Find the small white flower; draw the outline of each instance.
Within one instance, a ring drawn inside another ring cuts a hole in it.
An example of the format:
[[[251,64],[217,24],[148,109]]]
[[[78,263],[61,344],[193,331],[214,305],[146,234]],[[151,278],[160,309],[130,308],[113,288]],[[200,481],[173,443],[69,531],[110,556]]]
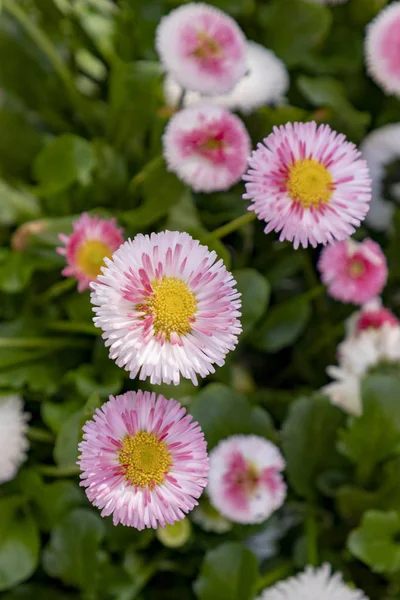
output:
[[[328,396],[332,404],[355,416],[360,416],[362,413],[362,406],[360,382],[360,378],[354,374],[350,373],[339,367],[333,366],[327,367],[327,372],[334,380],[333,382],[323,387],[321,391]]]
[[[303,572],[297,575],[264,590],[258,600],[368,600],[367,596],[360,590],[351,588],[343,582],[341,573],[332,574],[330,565],[326,564],[317,569],[309,566]]]
[[[27,427],[28,414],[23,412],[23,401],[18,395],[11,395],[10,396],[0,397],[0,484],[13,479],[17,473],[20,466],[26,459],[26,452],[29,446],[26,434],[28,426]]]
[[[375,230],[382,231],[386,230],[390,227],[395,209],[395,206],[383,197],[383,183],[386,167],[390,165],[392,162],[400,160],[400,122],[386,125],[369,133],[363,141],[360,147],[362,154],[368,165],[370,171],[372,182],[372,200],[370,205],[370,209],[366,217],[366,221],[369,226]],[[397,186],[393,186],[394,195],[396,195]]]
[[[358,415],[362,413],[361,390],[361,383],[368,370],[382,363],[388,362],[395,364],[400,362],[400,326],[389,321],[378,327],[371,326],[355,335],[353,322],[350,326],[350,334],[338,347],[338,367],[331,366],[327,368],[327,373],[335,380],[321,390],[328,395],[332,403],[339,406],[351,414]]]
[[[289,75],[283,62],[270,50],[250,40],[247,44],[247,55],[248,71],[230,92],[222,95],[208,96],[192,91],[187,91],[184,98],[184,106],[188,107],[200,105],[206,103],[221,106],[230,110],[236,110],[248,114],[265,105],[282,103],[289,86]],[[182,88],[169,73],[164,80],[164,93],[168,106],[177,106],[182,93]]]

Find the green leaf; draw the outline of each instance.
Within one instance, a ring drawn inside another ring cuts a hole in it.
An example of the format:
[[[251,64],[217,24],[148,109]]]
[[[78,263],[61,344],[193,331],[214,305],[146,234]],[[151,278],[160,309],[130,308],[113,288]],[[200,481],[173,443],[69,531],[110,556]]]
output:
[[[11,225],[34,219],[40,215],[40,208],[37,199],[25,191],[14,188],[9,185],[4,181],[0,181],[0,222],[4,225]]]
[[[130,211],[126,211],[121,214],[121,219],[138,231],[148,226],[167,214],[170,209],[181,200],[182,196],[187,193],[187,188],[174,174],[167,172],[164,161],[156,160],[151,162],[147,168],[141,184],[143,193],[143,204],[136,209]]]
[[[146,132],[150,127],[154,119],[157,103],[157,93],[161,72],[159,63],[149,61],[139,61],[127,63],[114,60],[110,83],[110,104],[108,128],[110,138],[114,139],[116,147],[127,145],[132,154],[142,157],[144,140]],[[163,193],[161,186],[159,192]]]
[[[19,478],[21,488],[25,490],[25,496],[32,501],[41,530],[50,531],[71,510],[80,506],[85,502],[85,497],[83,492],[76,484],[69,481],[57,481],[53,483],[44,483],[41,477],[36,471],[26,469],[20,473]]]
[[[78,508],[69,513],[52,531],[50,541],[43,552],[43,566],[48,576],[60,579],[64,584],[74,586],[86,591],[95,590],[100,574],[100,570],[104,562],[104,555],[100,550],[100,546],[105,534],[105,527],[101,517],[90,509]]]
[[[41,188],[41,191],[46,194],[54,194],[64,191],[74,183],[78,182],[83,185],[87,185],[90,181],[92,171],[95,165],[94,153],[91,145],[87,140],[72,134],[64,134],[51,140],[38,155],[33,166],[33,173]]]
[[[270,291],[270,287],[268,281],[257,270],[248,268],[234,271],[233,274],[237,282],[238,291],[241,292],[242,307],[241,312],[242,312],[241,321],[244,335],[250,331],[263,314],[268,306]]]
[[[271,420],[267,412],[260,407],[253,407],[244,396],[219,383],[213,383],[208,385],[195,397],[190,406],[190,413],[201,426],[204,432],[209,448],[213,447],[222,439],[235,434],[254,434],[269,438],[273,436],[273,428]]]
[[[15,177],[29,177],[32,162],[36,155],[40,150],[43,143],[42,136],[33,126],[23,114],[9,107],[2,107],[0,110],[0,130],[2,135],[0,137],[0,170],[2,174],[8,178]]]
[[[400,407],[399,403],[400,391],[400,379],[394,377],[378,375],[373,375],[364,380],[362,389],[363,413],[360,417],[352,419],[347,428],[340,432],[338,450],[357,466],[359,481],[367,481],[378,464],[400,451]]]
[[[288,67],[292,67],[300,65],[314,47],[324,39],[330,28],[332,19],[330,10],[326,7],[300,0],[273,0],[266,5],[262,5],[259,15],[265,34],[266,46],[275,52],[284,60]]]
[[[353,555],[368,565],[373,572],[390,574],[400,571],[400,545],[397,541],[400,531],[400,518],[399,513],[392,511],[388,512],[374,511],[368,511],[364,516],[360,527],[352,532],[348,540],[348,548]]]
[[[363,136],[371,118],[369,113],[356,110],[347,98],[345,86],[339,81],[329,77],[311,78],[303,75],[298,78],[297,83],[299,89],[311,104],[317,107],[331,107],[335,112],[335,116],[339,123],[342,123],[349,133],[360,140]]]
[[[27,286],[31,279],[34,269],[34,265],[23,253],[10,251],[5,260],[3,259],[0,265],[0,290],[9,294],[20,292]]]
[[[312,498],[316,490],[317,477],[324,471],[334,468],[342,462],[335,447],[338,430],[344,419],[343,413],[337,408],[331,405],[326,398],[319,396],[308,398],[300,398],[292,404],[287,418],[283,425],[282,434],[282,444],[283,452],[287,462],[286,472],[290,483],[298,495],[308,498]]]
[[[64,402],[55,402],[48,400],[41,403],[41,416],[44,423],[55,433],[59,433],[62,426],[78,409],[80,406],[79,400],[74,398],[69,400],[65,399]]]
[[[21,499],[14,496],[0,498],[0,591],[6,590],[29,578],[35,570],[38,564],[40,543],[37,526],[32,516],[21,504]]]
[[[54,449],[54,459],[58,466],[67,468],[76,466],[78,455],[78,444],[81,438],[82,432],[81,427],[82,413],[82,409],[79,409],[69,417],[62,425],[57,437]]]
[[[53,587],[49,586],[34,584],[25,585],[25,584],[15,588],[10,592],[3,596],[2,600],[31,600],[35,599],[46,600],[81,600],[78,596],[63,592]]]
[[[252,552],[239,543],[232,542],[221,545],[207,553],[204,559],[199,577],[194,583],[194,590],[198,600],[250,600],[254,597],[256,584],[258,579],[258,570],[257,561]]]
[[[265,352],[277,352],[282,349],[293,344],[300,336],[304,330],[308,322],[311,315],[311,309],[309,299],[302,297],[298,297],[272,307],[268,312],[266,319],[260,326],[257,332],[251,338],[251,343],[258,349]]]
[[[338,510],[346,519],[357,523],[365,511],[373,509],[389,510],[396,509],[400,506],[400,479],[398,475],[400,471],[400,457],[387,462],[379,472],[378,479],[378,486],[371,489],[366,489],[352,485],[343,485],[337,491],[337,498],[336,498]]]

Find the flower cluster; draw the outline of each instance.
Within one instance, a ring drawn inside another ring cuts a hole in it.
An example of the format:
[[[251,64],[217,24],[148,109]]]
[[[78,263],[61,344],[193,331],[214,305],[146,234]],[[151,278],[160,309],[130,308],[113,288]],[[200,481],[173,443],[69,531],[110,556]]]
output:
[[[325,386],[324,391],[330,398],[332,402],[351,414],[358,415],[362,414],[361,385],[362,379],[369,370],[380,365],[400,365],[400,322],[391,311],[381,305],[380,300],[376,299],[362,307],[348,322],[346,339],[338,346],[338,366],[329,366],[327,372],[335,381]]]

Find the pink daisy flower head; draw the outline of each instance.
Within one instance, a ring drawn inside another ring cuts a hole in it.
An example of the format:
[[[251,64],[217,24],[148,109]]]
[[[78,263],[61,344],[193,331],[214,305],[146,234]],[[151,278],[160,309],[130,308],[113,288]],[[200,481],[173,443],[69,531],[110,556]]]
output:
[[[360,242],[349,239],[330,245],[323,249],[318,263],[318,267],[321,273],[321,279],[328,289],[328,293],[334,298],[345,303],[362,304],[372,300],[380,294],[386,283],[388,275],[386,257],[378,244],[369,238]]]
[[[66,257],[67,265],[61,273],[67,277],[75,277],[78,282],[78,291],[81,292],[89,288],[90,282],[94,281],[100,273],[106,257],[110,258],[124,241],[122,228],[117,227],[115,219],[108,220],[102,219],[98,216],[90,217],[87,213],[83,213],[73,224],[73,233],[69,235],[60,234],[59,238],[66,246],[57,248],[57,252]]]
[[[166,231],[149,236],[140,234],[120,247],[113,256],[112,260],[106,259],[107,266],[97,281],[91,284],[93,291],[91,298],[96,315],[94,319],[95,325],[103,329],[103,337],[110,348],[110,357],[127,370],[132,378],[138,376],[142,381],[148,377],[151,383],[179,383],[181,375],[197,384],[196,373],[203,377],[215,371],[213,364],[223,365],[226,354],[235,347],[241,328],[239,319],[241,306],[240,295],[235,288],[236,282],[216,255],[186,233]]]
[[[254,210],[260,219],[266,220],[265,234],[274,231],[280,232],[280,241],[288,240],[293,242],[294,247],[322,244],[348,238],[366,215],[371,197],[371,184],[367,167],[354,144],[347,142],[345,136],[332,131],[328,125],[318,125],[314,122],[288,124],[273,128],[273,132],[259,144],[249,160],[250,168],[243,178],[246,182],[246,194],[242,197],[251,201],[250,210]]]
[[[286,486],[283,480],[281,473],[285,466],[284,459],[276,446],[262,437],[251,435],[234,435],[220,442],[210,453],[210,465],[209,484],[207,489],[211,504],[225,517],[234,522],[245,524],[259,523],[265,520],[283,504],[286,494]]]
[[[243,123],[238,117],[221,107],[208,105],[203,105],[198,107],[188,108],[180,111],[173,116],[168,124],[163,137],[164,156],[169,169],[197,192],[213,192],[226,190],[239,181],[247,167],[247,162],[251,149],[251,143],[249,135]]]
[[[102,511],[102,516],[113,515],[113,523],[131,526],[140,530],[146,527],[155,528],[181,520],[195,506],[206,485],[209,467],[204,436],[199,426],[178,402],[153,393],[139,391],[126,393],[109,399],[83,427],[83,440],[79,445],[80,454],[78,463],[82,471],[81,478],[89,500]]]
[[[200,92],[209,95],[215,95],[229,92],[245,74],[247,69],[246,52],[246,39],[242,31],[234,20],[226,14],[213,6],[201,3],[188,3],[176,9],[161,19],[156,35],[156,49],[165,68],[183,88]]]
[[[366,31],[365,44],[366,65],[368,73],[381,88],[388,94],[393,94],[400,97],[400,2],[394,2],[384,8],[368,26]]]
[[[384,327],[396,327],[400,324],[399,320],[390,309],[384,307],[380,298],[376,297],[371,301],[363,304],[359,310],[352,314],[346,322],[346,339],[355,339],[361,335],[364,331],[379,331]]]

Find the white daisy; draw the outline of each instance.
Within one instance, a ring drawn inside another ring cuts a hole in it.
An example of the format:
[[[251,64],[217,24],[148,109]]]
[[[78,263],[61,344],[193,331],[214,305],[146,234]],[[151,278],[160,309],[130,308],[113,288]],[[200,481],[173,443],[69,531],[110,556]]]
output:
[[[343,582],[341,573],[332,574],[330,565],[326,564],[319,568],[315,568],[308,566],[305,571],[297,575],[264,590],[258,600],[368,600],[367,596],[360,590],[351,588]]]
[[[236,110],[248,114],[265,105],[278,104],[282,103],[289,86],[289,75],[284,63],[270,50],[255,42],[249,41],[247,45],[247,55],[248,71],[228,94],[213,96],[206,96],[194,91],[187,91],[184,97],[184,106],[187,107],[199,105],[204,103],[222,106],[230,110]],[[168,105],[176,107],[181,97],[182,88],[169,73],[164,80],[164,93]]]
[[[29,415],[23,412],[23,401],[18,395],[9,395],[11,396],[0,397],[0,484],[13,479],[17,473],[20,466],[26,459],[26,453],[29,445],[26,435],[28,427],[27,422]]]
[[[362,154],[368,165],[372,181],[372,200],[370,205],[370,209],[366,217],[366,221],[369,226],[375,230],[382,231],[386,230],[390,227],[395,209],[394,205],[383,197],[383,181],[385,177],[386,168],[392,163],[396,161],[400,161],[400,121],[399,123],[389,124],[373,131],[366,136],[360,147]],[[390,190],[393,197],[397,199],[398,184],[394,184]]]

